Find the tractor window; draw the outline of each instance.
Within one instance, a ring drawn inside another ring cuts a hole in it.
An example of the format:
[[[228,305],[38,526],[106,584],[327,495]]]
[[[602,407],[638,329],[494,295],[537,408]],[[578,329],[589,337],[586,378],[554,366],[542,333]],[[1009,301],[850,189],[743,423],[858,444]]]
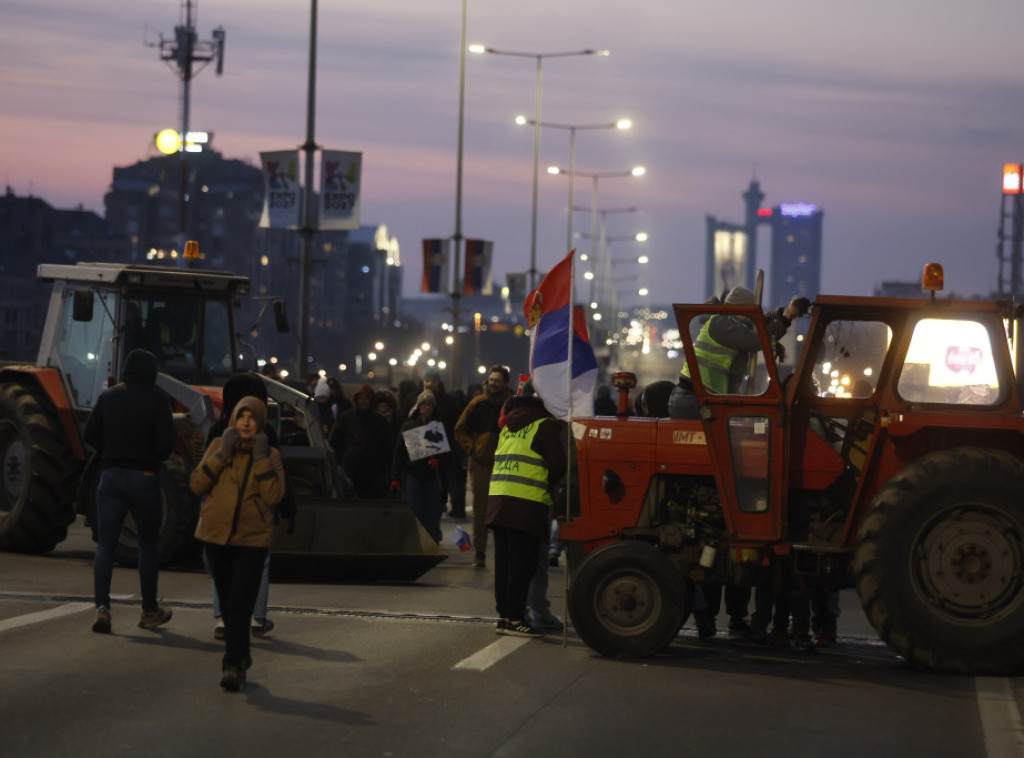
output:
[[[711,394],[761,396],[768,390],[769,376],[756,324],[749,318],[744,316],[720,314],[710,315],[691,320],[691,329],[700,328],[693,342],[700,371],[700,379],[705,390]]]
[[[231,345],[231,325],[228,302],[219,300],[207,300],[205,308],[203,360],[202,361],[204,374],[229,374],[234,372],[234,366]]]
[[[810,394],[827,397],[865,398],[874,395],[879,372],[891,340],[891,331],[885,323],[876,321],[859,321],[837,320],[828,323],[816,348],[814,370],[811,376]]]
[[[73,319],[73,289],[69,288],[63,292],[61,316],[53,352],[47,360],[47,365],[59,367],[68,384],[73,404],[78,407],[92,408],[100,393],[107,387],[110,377],[118,375],[118,367],[112,365],[112,339],[114,331],[113,315],[116,307],[113,293],[94,292],[92,315],[90,321],[77,321]]]
[[[734,472],[738,507],[743,512],[763,512],[767,510],[769,498],[769,487],[771,423],[769,418],[764,416],[743,416],[735,415],[728,418],[729,440]]]
[[[948,319],[922,319],[915,326],[903,368],[897,384],[897,393],[908,402],[978,405],[993,405],[1001,399],[999,381],[996,373],[990,336],[985,326],[975,321]]]

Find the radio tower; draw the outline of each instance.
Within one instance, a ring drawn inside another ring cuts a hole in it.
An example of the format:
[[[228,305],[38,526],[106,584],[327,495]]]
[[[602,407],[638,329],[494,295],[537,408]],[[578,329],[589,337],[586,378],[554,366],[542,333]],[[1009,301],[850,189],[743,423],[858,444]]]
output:
[[[222,26],[212,30],[212,40],[198,40],[194,22],[198,15],[198,0],[182,0],[181,23],[175,27],[174,37],[166,40],[161,33],[159,43],[146,43],[152,47],[159,47],[161,60],[165,61],[181,80],[181,130],[179,142],[179,152],[181,156],[181,165],[178,251],[183,254],[188,237],[187,222],[188,183],[189,179],[188,162],[188,140],[190,116],[190,88],[192,78],[201,71],[212,61],[216,60],[216,73],[219,77],[223,71],[223,63],[225,32]],[[202,64],[196,69],[196,63]]]

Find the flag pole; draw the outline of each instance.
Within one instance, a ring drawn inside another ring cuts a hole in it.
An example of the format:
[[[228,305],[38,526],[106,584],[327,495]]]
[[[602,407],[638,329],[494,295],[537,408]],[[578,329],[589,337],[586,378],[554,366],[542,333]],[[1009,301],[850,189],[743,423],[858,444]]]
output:
[[[570,519],[571,511],[572,478],[573,418],[573,398],[572,385],[573,363],[573,344],[575,317],[574,292],[575,274],[575,247],[570,252],[569,301],[568,360],[567,382],[568,396],[567,443],[566,454],[567,458],[566,473],[566,496],[565,517],[566,523]],[[565,585],[563,615],[563,630],[562,641],[563,647],[567,647],[568,613],[569,589],[570,582],[569,557],[567,551],[566,560]]]

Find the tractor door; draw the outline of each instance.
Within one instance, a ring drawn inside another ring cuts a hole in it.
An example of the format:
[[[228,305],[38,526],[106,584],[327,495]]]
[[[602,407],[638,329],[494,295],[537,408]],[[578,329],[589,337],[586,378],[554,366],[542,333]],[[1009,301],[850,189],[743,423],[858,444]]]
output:
[[[787,505],[784,495],[787,485],[784,461],[787,439],[781,387],[763,314],[756,306],[674,305],[683,340],[689,373],[698,402],[724,513],[734,543],[759,545],[777,541],[783,536]],[[694,342],[704,329],[704,335],[716,333],[711,327],[711,319],[729,319],[749,333],[750,350],[736,351],[704,341],[700,356],[694,349]],[[720,369],[729,362],[729,380],[723,384]],[[717,369],[719,373],[717,380],[710,377]]]

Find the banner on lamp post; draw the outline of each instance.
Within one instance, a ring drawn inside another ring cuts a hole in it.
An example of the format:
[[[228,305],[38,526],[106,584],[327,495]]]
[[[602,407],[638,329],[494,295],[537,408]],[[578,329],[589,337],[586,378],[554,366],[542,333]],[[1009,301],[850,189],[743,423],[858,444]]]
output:
[[[319,220],[319,230],[351,230],[358,229],[360,225],[360,204],[361,166],[362,154],[358,152],[348,152],[324,149],[321,153],[321,178]]]
[[[494,241],[474,239],[465,239],[464,295],[492,295],[492,284],[491,265]]]
[[[274,229],[296,229],[299,224],[301,208],[301,187],[298,177],[299,150],[295,150],[260,152],[264,177],[264,203],[259,227]]]
[[[449,273],[449,254],[451,238],[434,238],[432,239],[423,239],[423,272],[420,291],[426,293],[442,293],[447,292]]]

